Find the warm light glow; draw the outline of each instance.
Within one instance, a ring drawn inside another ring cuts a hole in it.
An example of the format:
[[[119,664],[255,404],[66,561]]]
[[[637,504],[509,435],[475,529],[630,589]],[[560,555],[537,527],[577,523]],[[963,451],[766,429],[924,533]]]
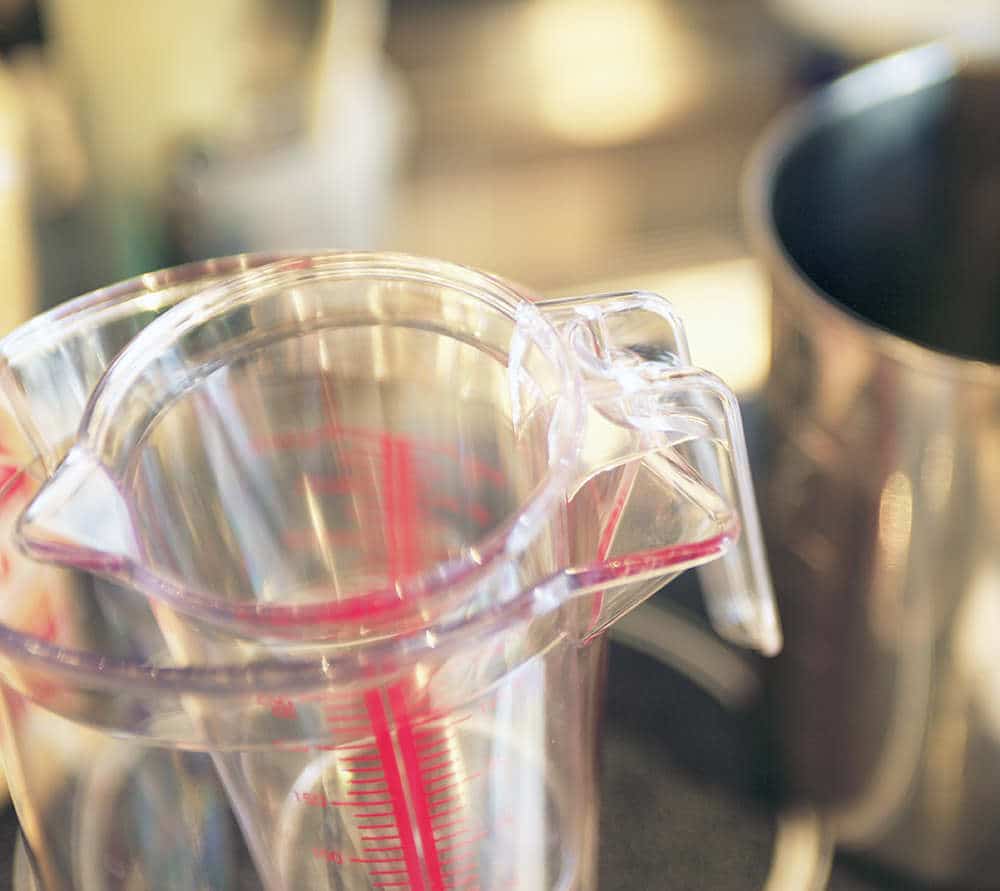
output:
[[[534,92],[530,97],[543,124],[554,133],[576,142],[593,144],[622,142],[639,136],[690,107],[697,94],[696,60],[690,36],[685,34],[682,25],[671,17],[669,5],[657,0],[535,0],[525,7],[523,24],[527,64],[531,67]]]
[[[667,272],[589,283],[569,289],[568,293],[595,293],[634,289],[652,291],[669,299],[684,322],[694,364],[712,371],[724,380],[738,394],[744,396],[761,389],[769,370],[770,354],[769,298],[766,284],[758,266],[752,259],[736,258],[680,268]]]

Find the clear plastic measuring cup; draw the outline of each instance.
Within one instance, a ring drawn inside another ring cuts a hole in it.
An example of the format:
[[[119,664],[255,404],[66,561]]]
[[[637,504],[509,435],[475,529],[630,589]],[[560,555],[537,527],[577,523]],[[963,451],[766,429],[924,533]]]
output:
[[[180,303],[135,336],[97,386],[73,443],[56,443],[40,432],[25,340],[0,343],[8,361],[0,381],[11,400],[11,423],[35,449],[11,475],[3,529],[24,548],[11,558],[58,593],[58,621],[43,635],[11,622],[0,637],[6,759],[14,764],[12,790],[41,882],[48,888],[120,888],[123,874],[139,887],[227,887],[244,840],[265,888],[593,888],[593,764],[601,656],[598,633],[681,570],[719,558],[721,570],[708,580],[713,620],[731,638],[772,651],[778,642],[734,398],[716,379],[689,366],[680,325],[660,298],[632,294],[534,304],[505,282],[463,268],[390,255],[335,255],[290,259],[221,283]],[[93,768],[70,769],[58,817],[35,808],[30,722],[9,719],[20,708],[77,745]],[[148,842],[150,822],[201,851],[200,865],[167,884],[162,847]],[[159,816],[124,822],[107,802],[133,798],[144,781],[163,791],[142,801]],[[228,801],[240,832],[216,813]]]

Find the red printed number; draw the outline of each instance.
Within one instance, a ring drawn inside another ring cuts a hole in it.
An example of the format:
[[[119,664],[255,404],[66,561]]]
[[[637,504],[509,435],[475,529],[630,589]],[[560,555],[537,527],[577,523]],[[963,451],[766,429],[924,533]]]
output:
[[[339,851],[314,847],[312,850],[314,858],[337,864],[343,864],[344,860],[343,854]]]
[[[272,716],[279,719],[293,719],[296,715],[296,706],[292,700],[284,697],[274,697],[268,702]]]

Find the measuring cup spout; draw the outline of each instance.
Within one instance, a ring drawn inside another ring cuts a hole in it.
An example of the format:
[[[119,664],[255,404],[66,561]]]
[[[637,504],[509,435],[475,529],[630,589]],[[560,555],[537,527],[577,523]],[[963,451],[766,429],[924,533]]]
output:
[[[128,506],[107,471],[83,449],[73,449],[44,484],[20,517],[16,534],[22,548],[32,557],[94,572],[117,574],[126,571],[136,558],[137,542]]]

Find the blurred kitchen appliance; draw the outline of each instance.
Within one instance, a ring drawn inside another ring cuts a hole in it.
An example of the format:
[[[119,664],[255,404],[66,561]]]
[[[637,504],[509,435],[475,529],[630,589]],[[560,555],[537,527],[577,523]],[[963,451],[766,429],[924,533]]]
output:
[[[1000,883],[1000,442],[1000,70],[995,59],[933,45],[899,54],[845,77],[781,119],[762,143],[748,180],[747,211],[755,249],[769,271],[773,284],[772,367],[766,389],[764,517],[787,643],[773,673],[774,717],[788,793],[821,805],[840,844],[931,881],[966,881],[979,890]]]

